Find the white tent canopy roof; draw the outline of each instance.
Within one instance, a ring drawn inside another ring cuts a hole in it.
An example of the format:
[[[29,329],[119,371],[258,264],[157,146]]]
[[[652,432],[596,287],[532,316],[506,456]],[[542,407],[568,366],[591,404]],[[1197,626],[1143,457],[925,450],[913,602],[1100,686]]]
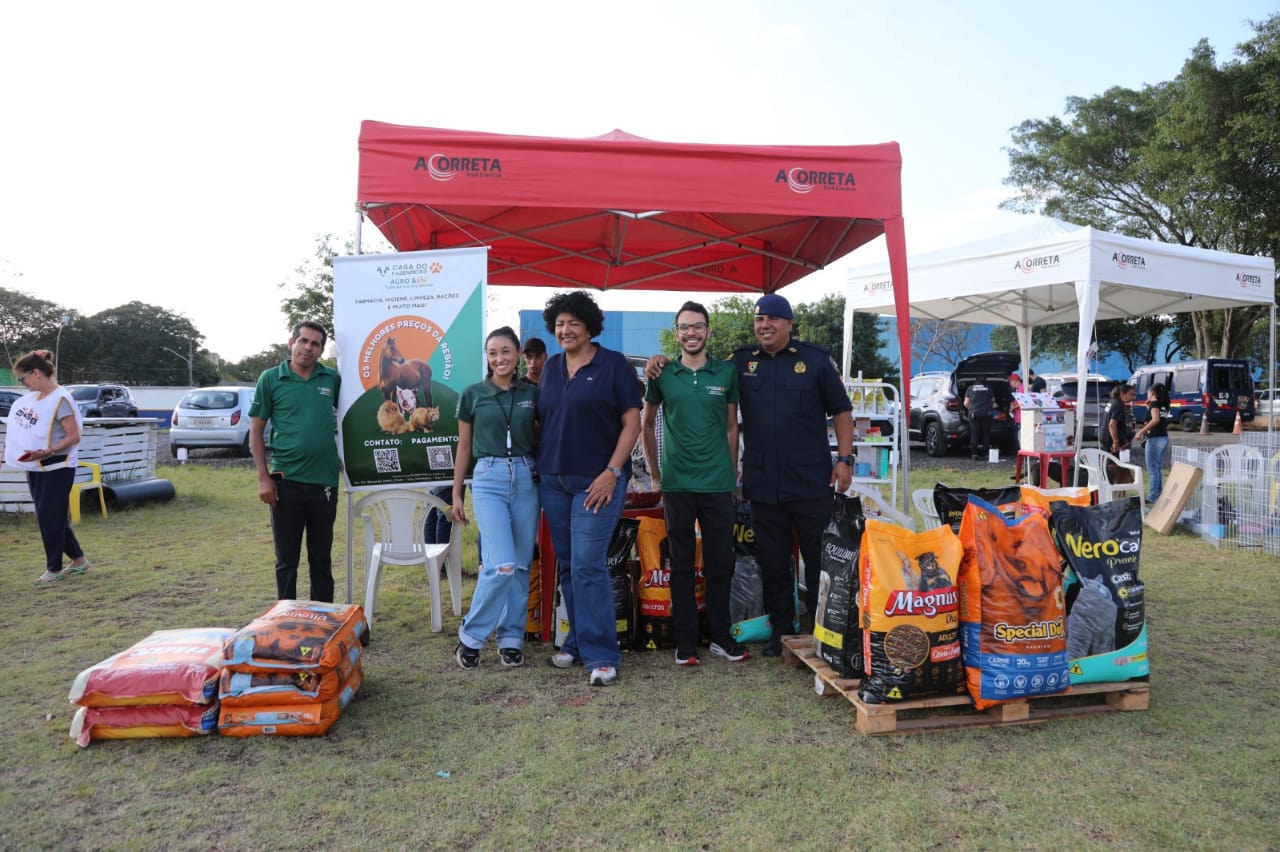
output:
[[[1039,219],[1032,226],[989,239],[908,258],[911,286],[911,315],[918,318],[1029,326],[1079,321],[1076,282],[1099,282],[1096,320],[1214,309],[1253,304],[1268,305],[1273,301],[1275,270],[1274,260],[1126,237],[1051,219]],[[847,311],[893,313],[893,291],[887,264],[850,269],[847,279]]]

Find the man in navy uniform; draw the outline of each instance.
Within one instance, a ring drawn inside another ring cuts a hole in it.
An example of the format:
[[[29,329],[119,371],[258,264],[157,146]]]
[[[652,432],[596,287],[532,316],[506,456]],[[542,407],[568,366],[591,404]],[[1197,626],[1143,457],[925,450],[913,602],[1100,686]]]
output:
[[[811,618],[816,609],[821,557],[821,538],[833,508],[832,485],[844,492],[851,484],[853,427],[852,406],[833,358],[824,348],[792,337],[793,313],[788,300],[773,293],[758,299],[753,323],[758,344],[739,347],[731,356],[739,378],[743,445],[743,494],[751,503],[753,532],[763,581],[765,605],[774,633],[762,653],[774,657],[781,653],[781,636],[791,631],[795,613],[790,559],[794,532],[805,565],[806,605]],[[828,416],[834,419],[838,456],[833,468],[827,429]]]

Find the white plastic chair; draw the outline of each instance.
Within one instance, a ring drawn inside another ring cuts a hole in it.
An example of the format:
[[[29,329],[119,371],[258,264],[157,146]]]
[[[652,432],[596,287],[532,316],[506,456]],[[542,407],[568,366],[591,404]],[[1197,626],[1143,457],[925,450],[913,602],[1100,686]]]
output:
[[[862,501],[864,517],[875,517],[895,523],[908,529],[915,531],[915,521],[894,508],[891,502],[886,501],[883,495],[877,491],[861,487],[857,485],[852,485],[843,493],[847,496],[858,497]]]
[[[1136,464],[1126,463],[1110,453],[1097,448],[1083,448],[1078,451],[1077,458],[1078,465],[1089,473],[1090,486],[1097,490],[1099,503],[1110,502],[1126,495],[1135,495],[1139,497],[1143,515],[1145,518],[1145,500],[1144,473],[1142,468]],[[1112,482],[1108,474],[1108,463],[1118,469],[1131,472],[1133,482],[1125,483]]]
[[[941,524],[940,518],[937,512],[932,489],[917,489],[912,492],[913,506],[922,517],[924,530],[936,528]]]
[[[366,569],[365,617],[373,625],[376,600],[383,565],[424,565],[429,582],[431,631],[443,631],[440,567],[443,563],[449,584],[453,614],[461,615],[462,580],[461,557],[461,524],[453,523],[449,542],[445,544],[427,544],[424,540],[424,526],[427,515],[434,508],[452,517],[452,508],[425,489],[395,488],[374,491],[358,498],[351,507],[352,516],[363,519]]]

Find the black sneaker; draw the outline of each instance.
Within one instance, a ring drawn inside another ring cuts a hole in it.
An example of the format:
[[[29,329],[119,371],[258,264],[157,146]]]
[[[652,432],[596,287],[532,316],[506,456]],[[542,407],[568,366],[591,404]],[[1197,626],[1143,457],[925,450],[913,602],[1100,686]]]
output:
[[[480,661],[480,649],[472,649],[459,642],[455,651],[455,658],[460,667],[464,669],[473,669],[478,668]]]
[[[517,648],[502,648],[500,651],[500,661],[502,666],[507,667],[519,667],[524,665],[524,656],[521,649]]]
[[[730,639],[722,643],[710,643],[710,654],[721,657],[731,662],[736,662],[749,659],[751,655],[749,650],[735,640]]]
[[[762,652],[763,657],[777,657],[781,656],[782,650],[782,646],[781,637],[774,635],[764,646]]]

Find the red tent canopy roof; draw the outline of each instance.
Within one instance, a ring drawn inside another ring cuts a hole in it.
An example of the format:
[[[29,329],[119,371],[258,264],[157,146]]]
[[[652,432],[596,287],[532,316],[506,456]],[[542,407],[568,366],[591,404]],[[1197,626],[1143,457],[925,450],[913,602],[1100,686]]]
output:
[[[491,283],[571,287],[772,292],[832,262],[885,231],[885,221],[901,221],[900,154],[896,143],[861,146],[745,146],[655,142],[618,130],[590,139],[563,139],[409,127],[365,121],[360,132],[359,207],[399,251],[489,245]]]

